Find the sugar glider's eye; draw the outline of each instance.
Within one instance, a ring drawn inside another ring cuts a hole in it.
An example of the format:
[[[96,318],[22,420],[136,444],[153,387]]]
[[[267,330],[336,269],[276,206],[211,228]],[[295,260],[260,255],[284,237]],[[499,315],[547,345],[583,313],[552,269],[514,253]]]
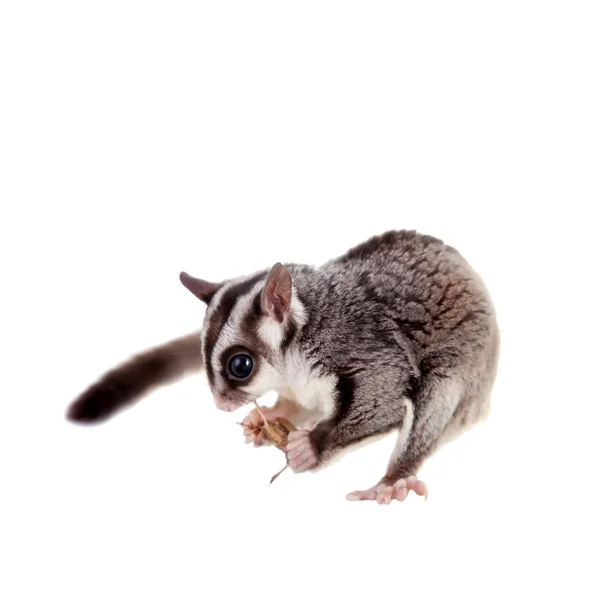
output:
[[[228,367],[231,374],[238,379],[246,379],[252,373],[253,367],[253,359],[247,354],[236,354],[229,360]]]

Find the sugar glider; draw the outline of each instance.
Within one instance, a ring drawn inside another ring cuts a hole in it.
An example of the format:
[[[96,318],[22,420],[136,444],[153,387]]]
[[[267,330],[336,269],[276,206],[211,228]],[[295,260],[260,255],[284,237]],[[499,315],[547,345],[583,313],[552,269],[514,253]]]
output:
[[[439,445],[487,415],[499,350],[499,334],[492,302],[481,279],[457,251],[436,238],[409,231],[392,231],[372,238],[319,267],[276,263],[271,269],[214,284],[181,272],[180,279],[184,286],[208,306],[201,330],[144,352],[105,374],[70,405],[67,418],[80,423],[102,421],[152,388],[204,367],[217,408],[231,412],[274,390],[280,395],[274,406],[262,409],[268,418],[294,418],[311,412],[316,416],[290,434],[285,450],[288,466],[297,473],[318,468],[346,448],[379,434],[397,431],[397,441],[384,476],[372,488],[347,494],[348,500],[375,500],[381,504],[405,499],[410,490],[426,496],[426,485],[416,477],[420,466]],[[262,421],[255,407],[246,418],[245,423]],[[245,441],[264,442],[249,432]]]

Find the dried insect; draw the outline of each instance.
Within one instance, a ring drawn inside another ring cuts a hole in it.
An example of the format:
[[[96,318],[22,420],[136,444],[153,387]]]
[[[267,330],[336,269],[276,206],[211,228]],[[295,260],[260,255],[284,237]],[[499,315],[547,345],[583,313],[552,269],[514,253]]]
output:
[[[278,449],[283,450],[287,444],[288,436],[291,431],[296,431],[296,427],[288,420],[283,418],[278,418],[273,421],[268,421],[255,401],[257,409],[263,420],[262,426],[253,426],[249,424],[241,424],[248,433],[253,433],[256,437],[262,433],[263,437],[275,445]],[[270,481],[271,484],[287,467],[287,465],[273,476]]]

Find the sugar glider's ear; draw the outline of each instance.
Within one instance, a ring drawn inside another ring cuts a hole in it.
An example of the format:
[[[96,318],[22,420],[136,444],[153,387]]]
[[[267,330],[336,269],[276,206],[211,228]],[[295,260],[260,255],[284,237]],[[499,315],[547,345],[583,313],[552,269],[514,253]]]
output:
[[[261,304],[263,311],[267,313],[279,322],[283,322],[285,315],[289,313],[292,296],[292,280],[289,271],[280,263],[276,263],[272,268],[268,276],[261,298]]]
[[[182,284],[199,299],[208,304],[214,295],[220,288],[222,284],[220,283],[212,283],[191,276],[185,272],[181,272],[179,277]]]

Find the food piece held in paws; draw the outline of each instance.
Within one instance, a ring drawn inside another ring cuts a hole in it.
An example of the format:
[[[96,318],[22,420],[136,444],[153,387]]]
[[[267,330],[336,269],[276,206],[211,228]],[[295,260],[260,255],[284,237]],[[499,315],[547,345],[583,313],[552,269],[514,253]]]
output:
[[[268,421],[257,403],[255,402],[257,409],[263,420],[263,424],[259,427],[249,423],[242,425],[247,433],[253,433],[257,438],[261,435],[267,440],[275,445],[278,449],[282,450],[287,446],[289,432],[296,431],[296,427],[287,419],[279,417],[274,421]],[[286,469],[287,465],[270,479],[270,484]]]
[[[287,419],[280,417],[270,421],[266,417],[258,404],[255,402],[257,410],[262,418],[262,424],[258,425],[254,423],[240,423],[244,429],[246,433],[252,433],[256,436],[262,435],[268,441],[274,444],[277,448],[282,449],[287,445],[288,436],[291,431],[296,431],[296,427]]]

